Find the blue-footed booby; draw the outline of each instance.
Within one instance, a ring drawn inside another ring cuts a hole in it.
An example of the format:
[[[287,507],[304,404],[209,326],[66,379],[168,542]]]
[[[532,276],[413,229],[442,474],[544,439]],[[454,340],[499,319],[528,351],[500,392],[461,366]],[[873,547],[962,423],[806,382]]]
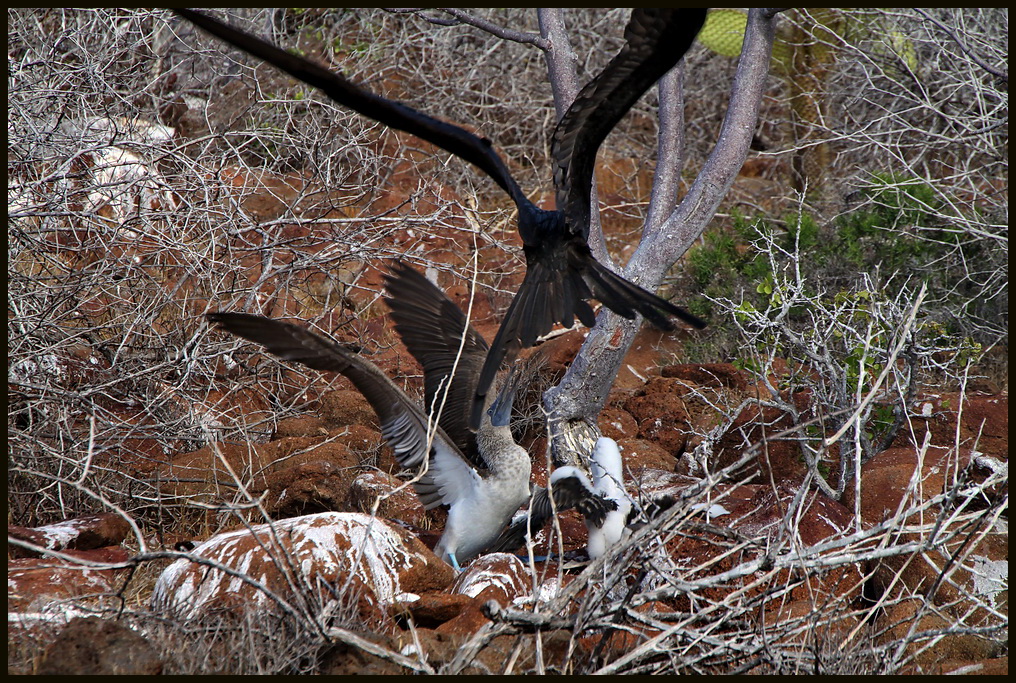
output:
[[[412,483],[425,509],[448,505],[447,525],[434,551],[455,568],[486,550],[498,537],[517,510],[530,496],[531,461],[527,452],[513,441],[508,424],[518,380],[511,377],[489,406],[479,430],[474,433],[466,425],[476,375],[487,352],[487,344],[468,323],[460,309],[435,286],[410,267],[396,264],[386,279],[389,303],[397,331],[424,368],[425,410],[373,364],[335,342],[300,325],[242,313],[208,313],[208,319],[229,332],[260,344],[279,358],[297,362],[317,370],[338,372],[349,378],[376,411],[383,435],[401,466],[419,473]],[[437,424],[427,415],[437,415]]]
[[[700,329],[706,324],[685,310],[624,279],[596,260],[588,245],[591,210],[591,189],[597,151],[606,137],[641,96],[682,58],[705,22],[705,9],[635,8],[624,31],[625,44],[598,76],[586,84],[557,124],[552,137],[553,179],[556,191],[556,210],[539,209],[523,192],[490,142],[454,124],[439,120],[400,103],[379,96],[325,68],[203,14],[185,9],[173,10],[201,28],[240,49],[271,64],[320,91],[338,103],[390,127],[410,133],[464,159],[484,172],[510,196],[518,210],[518,227],[527,264],[526,274],[483,361],[469,412],[469,427],[479,429],[489,390],[503,362],[511,362],[522,348],[529,348],[557,322],[571,328],[576,316],[586,327],[595,325],[594,311],[585,299],[596,299],[617,314],[632,320],[638,313],[663,330],[675,329],[670,315]]]

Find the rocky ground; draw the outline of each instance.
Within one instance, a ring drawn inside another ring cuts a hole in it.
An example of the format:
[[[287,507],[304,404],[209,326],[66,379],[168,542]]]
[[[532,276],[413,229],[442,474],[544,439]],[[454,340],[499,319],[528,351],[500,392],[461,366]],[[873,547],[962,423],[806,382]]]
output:
[[[442,531],[442,510],[424,512],[384,443],[371,407],[346,381],[284,368],[280,377],[260,370],[277,366],[261,352],[217,360],[216,381],[194,393],[166,389],[162,406],[232,435],[197,449],[166,450],[164,440],[131,437],[103,450],[97,466],[115,469],[155,500],[165,525],[110,512],[36,528],[9,527],[9,671],[23,673],[135,673],[303,669],[331,673],[594,671],[873,671],[998,673],[1007,671],[1007,507],[1008,395],[986,384],[969,391],[916,395],[893,442],[863,465],[859,484],[834,501],[810,485],[790,416],[767,401],[768,389],[732,363],[679,364],[688,335],[643,329],[625,361],[598,425],[621,446],[629,493],[645,507],[663,499],[667,511],[604,561],[584,567],[585,527],[575,512],[564,513],[535,543],[534,553],[564,559],[538,562],[503,554],[480,557],[457,576],[430,551]],[[343,307],[316,315],[411,391],[420,391],[421,371],[398,342],[379,299],[383,264],[363,262],[344,274]],[[532,454],[535,482],[546,484],[547,458],[538,393],[561,378],[583,341],[584,330],[562,331],[538,348],[545,360],[517,414],[519,438]],[[505,230],[502,242],[479,247],[481,271],[510,273],[480,289],[472,300],[475,325],[489,340],[496,330],[504,293],[516,289],[520,275],[503,246],[518,247],[516,234]],[[380,237],[385,247],[432,264],[456,266],[475,244],[468,230],[419,234],[401,230]],[[256,641],[258,619],[272,619],[307,651],[272,650],[267,664],[226,638],[195,638],[192,631],[209,620],[244,643]],[[106,358],[83,346],[55,361],[68,391],[117,378]],[[278,216],[292,198],[293,182],[262,177],[275,190],[246,195],[247,209],[263,221]],[[105,410],[138,429],[159,429],[158,417],[141,413],[128,397],[107,403]],[[307,303],[268,286],[278,316],[308,316]],[[233,246],[251,282],[259,280],[258,248],[238,236]],[[620,253],[633,238],[631,222],[612,215],[607,241]],[[471,288],[438,269],[439,284],[465,309]],[[396,183],[375,197],[369,211],[406,206]],[[306,224],[284,230],[303,245],[328,243]],[[780,397],[806,415],[811,397],[802,392]],[[92,315],[103,316],[113,305],[99,297]],[[195,313],[217,305],[199,298],[189,302]],[[290,406],[288,418],[272,409],[280,403]]]
[[[649,330],[641,334],[599,424],[622,448],[629,491],[637,501],[674,500],[669,525],[646,529],[602,563],[583,569],[585,530],[579,517],[568,512],[535,543],[535,555],[564,552],[568,562],[538,561],[502,554],[479,557],[458,576],[431,552],[442,526],[441,511],[426,512],[402,479],[363,397],[339,386],[322,392],[307,415],[282,420],[265,443],[219,443],[175,456],[153,469],[167,500],[204,501],[206,518],[192,529],[167,529],[139,550],[130,521],[110,513],[32,529],[9,527],[9,537],[58,552],[50,557],[17,544],[9,545],[9,643],[37,653],[22,669],[43,673],[154,673],[173,668],[160,640],[126,626],[134,619],[110,611],[114,604],[187,623],[215,614],[255,612],[335,624],[318,663],[323,672],[489,671],[568,670],[594,662],[607,668],[651,646],[692,615],[736,603],[749,632],[771,629],[779,647],[796,650],[847,638],[886,654],[898,643],[905,672],[1006,672],[1007,652],[995,629],[1007,623],[1007,510],[996,505],[1007,492],[1008,395],[958,394],[919,397],[911,406],[908,427],[890,447],[863,465],[858,502],[851,490],[840,502],[802,486],[806,471],[792,441],[781,436],[786,418],[751,403],[759,388],[732,365],[662,365],[675,341]],[[246,518],[274,523],[223,530],[222,501],[235,495],[240,480],[258,506]],[[584,332],[571,331],[546,344],[548,374],[566,367]],[[616,603],[628,588],[638,597],[611,628],[587,614]],[[527,436],[538,484],[546,481],[542,438],[534,428]],[[679,586],[645,583],[648,558]],[[745,406],[730,422],[716,406]],[[711,441],[709,462],[697,460],[705,439]],[[722,480],[711,474],[740,461]],[[767,543],[782,548],[775,556],[766,554]]]
[[[809,482],[790,416],[766,400],[768,389],[732,363],[680,364],[688,334],[642,330],[629,354],[600,417],[599,428],[621,446],[629,494],[646,507],[663,499],[667,511],[600,563],[584,566],[585,526],[573,511],[538,536],[533,553],[563,558],[537,562],[509,554],[480,557],[457,576],[430,552],[442,529],[442,511],[424,512],[385,445],[371,407],[346,381],[278,366],[258,350],[216,358],[215,381],[192,392],[165,389],[162,414],[181,414],[228,435],[194,451],[142,435],[160,429],[159,416],[141,413],[127,396],[103,405],[138,434],[102,450],[95,467],[113,469],[137,486],[146,519],[111,512],[36,528],[9,527],[9,671],[23,673],[126,673],[307,670],[336,673],[595,671],[599,672],[674,671],[1006,672],[1008,395],[986,384],[963,392],[917,394],[893,442],[863,465],[859,484],[834,501]],[[348,273],[343,306],[318,318],[413,393],[420,391],[421,371],[397,341],[379,297],[383,264],[364,262]],[[535,482],[546,483],[547,461],[538,393],[561,378],[584,339],[583,329],[563,331],[538,348],[545,360],[517,414],[519,438],[532,455]],[[497,327],[502,293],[517,288],[519,274],[500,243],[480,247],[482,271],[516,273],[480,289],[472,301],[475,325],[489,340]],[[385,234],[383,243],[431,264],[459,264],[475,237],[466,231],[415,236],[404,230]],[[56,360],[66,390],[112,382],[118,374],[103,356],[83,347]],[[248,196],[249,209],[267,221],[285,208],[292,187],[280,181],[274,192]],[[274,291],[276,316],[308,316],[306,302]],[[464,308],[470,299],[469,287],[438,269],[439,284]],[[257,248],[236,237],[235,254],[249,259],[244,276],[258,281]],[[257,659],[278,632],[307,647],[296,654],[275,644],[267,663]],[[622,252],[632,226],[615,216],[607,241]],[[306,223],[286,234],[309,244],[328,241]],[[811,397],[802,392],[780,397],[806,415]],[[402,206],[397,184],[374,200]],[[217,639],[194,636],[212,618]],[[199,298],[189,301],[196,313],[216,304]],[[504,244],[518,246],[514,232],[504,232]],[[279,627],[257,630],[266,618]],[[249,652],[235,643],[261,643]]]

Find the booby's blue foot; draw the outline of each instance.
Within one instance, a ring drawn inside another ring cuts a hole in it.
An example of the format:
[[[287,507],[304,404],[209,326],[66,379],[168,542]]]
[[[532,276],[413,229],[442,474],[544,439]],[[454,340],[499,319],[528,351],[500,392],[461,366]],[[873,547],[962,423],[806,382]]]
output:
[[[461,568],[454,553],[448,553],[448,558],[453,569],[458,573],[462,572]]]

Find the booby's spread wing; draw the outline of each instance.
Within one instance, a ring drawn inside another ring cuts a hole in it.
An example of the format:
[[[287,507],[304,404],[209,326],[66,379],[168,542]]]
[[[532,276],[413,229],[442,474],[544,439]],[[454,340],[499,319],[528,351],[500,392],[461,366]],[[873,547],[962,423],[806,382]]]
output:
[[[206,314],[208,319],[229,332],[264,346],[271,353],[285,360],[294,361],[316,370],[341,373],[349,379],[369,402],[378,416],[383,436],[391,447],[399,464],[408,469],[418,471],[429,460],[427,472],[413,485],[425,508],[429,509],[442,504],[453,505],[479,484],[481,475],[465,458],[449,437],[436,425],[431,430],[432,438],[428,449],[428,419],[416,403],[378,368],[355,353],[327,338],[301,326],[250,314],[218,312]]]
[[[487,343],[468,322],[460,308],[423,275],[408,265],[396,262],[385,277],[386,298],[396,330],[409,351],[420,364],[424,373],[424,409],[431,414],[439,411],[438,423],[464,454],[477,465],[479,456],[473,432],[469,429],[468,420],[479,372],[488,351]]]

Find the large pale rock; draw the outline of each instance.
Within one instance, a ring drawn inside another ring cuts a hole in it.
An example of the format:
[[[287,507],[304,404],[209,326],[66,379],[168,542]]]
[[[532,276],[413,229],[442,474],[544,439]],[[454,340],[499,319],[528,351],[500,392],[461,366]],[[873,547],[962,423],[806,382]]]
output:
[[[359,474],[352,482],[348,490],[347,504],[353,509],[370,514],[377,504],[376,514],[387,519],[401,520],[415,526],[424,526],[430,523],[428,514],[410,485],[385,472],[374,470]]]
[[[514,555],[506,553],[493,553],[476,559],[458,575],[450,590],[451,594],[462,594],[474,599],[472,606],[468,606],[454,618],[442,624],[437,628],[437,632],[461,636],[471,634],[490,621],[482,612],[482,605],[489,600],[494,600],[503,607],[511,604],[517,599],[532,594],[532,582],[524,563]]]
[[[152,607],[186,618],[217,610],[258,609],[276,611],[278,604],[268,593],[287,602],[317,596],[321,613],[332,613],[354,603],[361,619],[378,626],[388,623],[387,610],[399,595],[442,589],[452,581],[453,570],[410,534],[364,514],[328,512],[263,524],[215,536],[196,547],[191,553],[208,561],[208,565],[181,558],[168,567],[157,581],[152,598]]]
[[[482,601],[495,600],[503,606],[510,604],[517,598],[531,593],[531,580],[527,569],[524,564],[517,556],[507,553],[492,553],[480,557],[475,560],[458,575],[451,589],[451,593],[460,593]]]

